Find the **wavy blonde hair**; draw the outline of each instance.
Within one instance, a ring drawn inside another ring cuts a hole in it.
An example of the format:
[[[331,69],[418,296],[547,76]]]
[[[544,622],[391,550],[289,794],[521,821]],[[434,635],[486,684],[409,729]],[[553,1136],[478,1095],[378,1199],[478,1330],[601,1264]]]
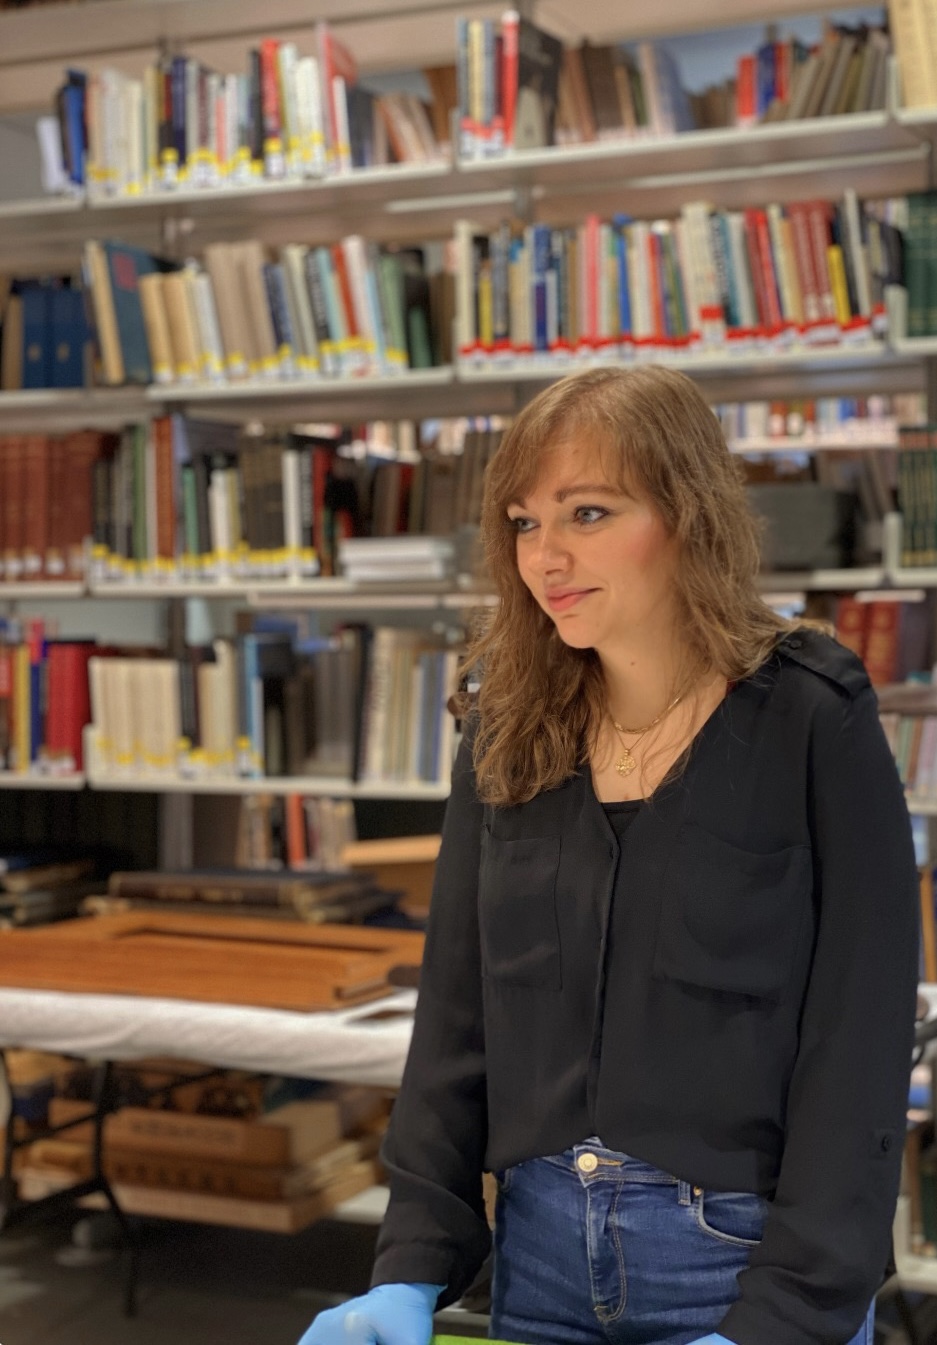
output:
[[[541,392],[516,418],[486,470],[481,532],[489,572],[501,601],[472,641],[462,670],[480,679],[474,752],[478,792],[483,801],[502,806],[524,802],[567,779],[588,758],[607,710],[607,692],[601,664],[595,650],[568,647],[520,577],[516,559],[516,532],[507,515],[508,504],[529,495],[548,453],[574,438],[595,445],[611,483],[643,495],[654,504],[679,547],[676,594],[685,649],[681,685],[691,685],[706,673],[716,672],[731,681],[753,674],[793,623],[766,606],[755,587],[759,561],[758,528],[747,501],[739,463],[731,456],[714,413],[689,377],[659,365],[630,368],[598,368],[570,375]]]

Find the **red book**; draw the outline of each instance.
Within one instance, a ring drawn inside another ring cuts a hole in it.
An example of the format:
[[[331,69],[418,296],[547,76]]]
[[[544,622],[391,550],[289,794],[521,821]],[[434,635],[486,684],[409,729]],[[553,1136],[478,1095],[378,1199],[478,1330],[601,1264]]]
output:
[[[98,651],[94,642],[65,642],[49,641],[46,655],[47,703],[45,734],[46,754],[60,765],[74,771],[83,770],[82,745],[82,731],[91,720],[88,668],[89,658]]]
[[[821,319],[836,323],[836,310],[829,269],[827,250],[832,240],[831,227],[831,206],[829,202],[821,200],[814,200],[807,203],[807,216],[813,260],[816,275]]]
[[[744,234],[750,274],[752,279],[757,315],[757,324],[760,331],[765,332],[770,328],[764,270],[759,249],[756,213],[755,209],[745,209],[744,214]]]
[[[173,560],[176,554],[177,519],[176,514],[175,469],[173,450],[171,417],[162,416],[153,420],[155,458],[156,512],[156,553],[159,558]]]
[[[843,645],[862,658],[865,654],[867,618],[872,604],[859,601],[852,595],[843,595],[837,601],[835,611],[835,638]]]
[[[770,230],[766,211],[760,207],[753,210],[758,253],[761,265],[766,304],[767,326],[772,331],[776,331],[783,325],[783,317],[780,304],[778,277],[778,271],[771,244]]]
[[[272,38],[265,38],[260,45],[261,89],[261,105],[265,149],[270,141],[280,141],[282,121],[280,102],[278,59],[279,42]]]
[[[501,81],[504,140],[505,146],[513,146],[515,113],[518,87],[519,41],[519,12],[511,9],[502,16],[502,77]]]
[[[900,654],[900,627],[903,604],[893,601],[875,601],[870,603],[865,644],[865,664],[870,679],[875,686],[891,684],[897,680]]]
[[[65,577],[66,567],[66,531],[68,507],[67,494],[67,444],[61,437],[49,440],[49,493],[48,522],[44,568],[46,576],[51,579],[61,579]]]
[[[334,244],[331,248],[332,260],[346,321],[348,336],[354,340],[359,337],[360,333],[355,318],[355,310],[352,292],[344,250],[340,244]]]
[[[32,434],[23,439],[21,548],[22,578],[26,581],[35,581],[44,577],[49,523],[50,475],[50,445],[47,436]]]
[[[4,478],[0,486],[0,506],[4,513],[4,545],[5,577],[7,581],[23,580],[23,555],[24,445],[23,437],[14,435],[6,438],[4,461]]]
[[[819,285],[810,238],[810,232],[806,205],[800,201],[788,205],[788,214],[792,224],[795,263],[801,290],[805,323],[809,325],[815,324],[821,320],[819,293]]]
[[[667,333],[662,287],[663,281],[661,266],[660,238],[655,232],[648,231],[648,269],[654,338],[657,342],[665,342]]]
[[[285,797],[284,803],[287,861],[289,868],[300,868],[308,858],[306,838],[305,814],[302,795],[290,794]]]
[[[330,161],[334,161],[337,154],[340,121],[337,107],[334,80],[336,76],[342,76],[348,89],[357,81],[357,67],[354,58],[348,48],[334,36],[327,22],[319,21],[316,26],[321,88],[325,116],[326,148]]]
[[[747,127],[754,125],[757,120],[757,59],[755,54],[744,54],[738,58],[736,82],[736,126]]]

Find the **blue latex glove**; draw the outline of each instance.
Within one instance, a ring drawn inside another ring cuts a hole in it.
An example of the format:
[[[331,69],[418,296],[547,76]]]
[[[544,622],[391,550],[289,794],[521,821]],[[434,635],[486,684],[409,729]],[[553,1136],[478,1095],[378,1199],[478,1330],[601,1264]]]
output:
[[[716,1332],[697,1339],[689,1344],[691,1345],[733,1345],[735,1344]]]
[[[321,1312],[301,1339],[298,1345],[421,1345],[429,1345],[433,1323],[433,1313],[437,1299],[444,1285],[394,1283],[375,1286],[364,1295],[354,1298],[335,1308]]]

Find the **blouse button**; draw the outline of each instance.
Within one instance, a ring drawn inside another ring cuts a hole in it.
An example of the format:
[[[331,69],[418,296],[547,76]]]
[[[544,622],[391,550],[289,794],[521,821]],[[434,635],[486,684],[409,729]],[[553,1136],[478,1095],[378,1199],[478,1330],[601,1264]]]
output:
[[[577,1161],[577,1165],[580,1171],[584,1173],[590,1173],[595,1171],[598,1165],[598,1160],[595,1154],[590,1152],[586,1152],[578,1156]]]

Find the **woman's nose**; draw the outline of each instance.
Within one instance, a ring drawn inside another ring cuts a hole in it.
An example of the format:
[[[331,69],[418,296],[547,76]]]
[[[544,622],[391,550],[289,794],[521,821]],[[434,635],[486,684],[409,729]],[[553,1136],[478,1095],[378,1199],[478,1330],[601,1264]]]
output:
[[[559,528],[541,524],[535,547],[535,564],[540,571],[545,573],[557,569],[563,569],[568,566],[570,557],[568,548]]]

